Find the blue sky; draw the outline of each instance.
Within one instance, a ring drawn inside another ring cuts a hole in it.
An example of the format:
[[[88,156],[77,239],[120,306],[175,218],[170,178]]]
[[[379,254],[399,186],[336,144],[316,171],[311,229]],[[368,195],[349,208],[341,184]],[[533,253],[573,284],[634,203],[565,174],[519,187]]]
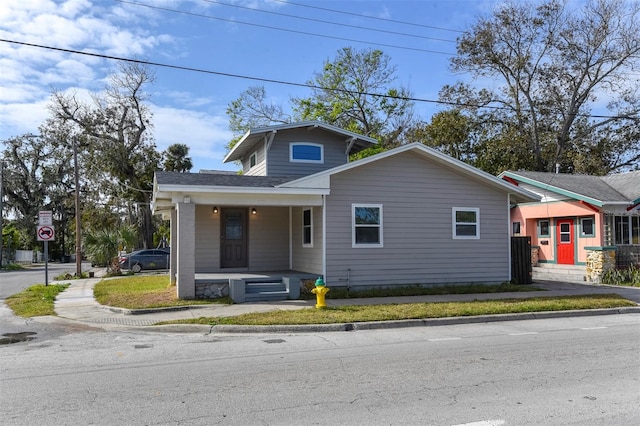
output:
[[[193,172],[203,169],[237,170],[237,165],[222,163],[231,134],[228,129],[227,105],[250,86],[263,85],[271,102],[287,106],[291,97],[309,96],[309,89],[290,85],[260,82],[256,78],[303,84],[321,70],[324,61],[333,59],[338,49],[348,46],[358,49],[378,48],[388,54],[396,68],[397,84],[408,87],[416,98],[436,101],[440,87],[465,77],[449,72],[449,59],[455,52],[455,39],[480,15],[486,15],[500,2],[496,0],[179,0],[5,0],[0,3],[0,39],[30,43],[207,70],[215,73],[199,73],[155,67],[156,81],[149,89],[154,117],[153,135],[159,151],[174,143],[187,143],[194,162]],[[52,89],[75,92],[88,99],[89,92],[100,90],[107,74],[115,69],[116,61],[0,42],[0,140],[24,133],[35,133],[48,114],[47,107]],[[417,102],[416,113],[426,121],[440,108],[431,102]]]

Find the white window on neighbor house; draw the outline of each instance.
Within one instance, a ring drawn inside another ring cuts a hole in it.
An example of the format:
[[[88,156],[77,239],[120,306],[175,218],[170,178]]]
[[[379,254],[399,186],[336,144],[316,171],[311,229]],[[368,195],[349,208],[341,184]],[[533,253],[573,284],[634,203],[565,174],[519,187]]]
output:
[[[452,227],[453,239],[480,239],[480,227],[479,208],[453,207],[452,210]]]
[[[580,237],[594,237],[595,235],[595,223],[594,218],[590,217],[591,218],[581,218],[580,221]]]
[[[255,153],[251,154],[249,161],[249,165],[251,169],[252,168],[257,164],[257,153],[253,152]]]
[[[290,143],[290,162],[322,163],[324,163],[324,146],[320,144],[310,143],[301,143]]]
[[[312,208],[307,208],[302,210],[302,243],[303,247],[313,247],[313,212]]]
[[[383,247],[383,224],[382,205],[378,204],[352,204],[352,247]]]

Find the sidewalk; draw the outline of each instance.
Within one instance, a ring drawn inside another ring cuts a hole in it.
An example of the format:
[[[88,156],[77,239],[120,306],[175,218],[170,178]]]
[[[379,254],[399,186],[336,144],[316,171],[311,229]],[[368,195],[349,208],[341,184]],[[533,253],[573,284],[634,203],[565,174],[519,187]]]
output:
[[[59,317],[86,323],[126,327],[147,327],[162,321],[208,317],[223,317],[258,312],[264,312],[276,310],[292,310],[313,307],[316,300],[293,300],[225,305],[200,305],[188,307],[133,310],[106,307],[97,303],[93,295],[93,287],[101,278],[69,280],[70,286],[56,298],[54,309]],[[461,323],[540,318],[547,317],[576,316],[627,313],[640,313],[640,306],[637,307],[588,311],[571,311],[519,314],[511,314],[474,317],[445,318],[433,320],[392,321],[388,322],[305,326],[218,326],[184,325],[153,327],[154,330],[180,332],[211,330],[231,332],[247,332],[331,331]],[[609,294],[614,293],[640,304],[640,288],[574,284],[557,282],[536,282],[534,285],[547,291],[537,292],[471,294],[342,299],[327,299],[327,306],[394,304],[432,302],[467,301],[479,300],[566,296],[593,294]]]

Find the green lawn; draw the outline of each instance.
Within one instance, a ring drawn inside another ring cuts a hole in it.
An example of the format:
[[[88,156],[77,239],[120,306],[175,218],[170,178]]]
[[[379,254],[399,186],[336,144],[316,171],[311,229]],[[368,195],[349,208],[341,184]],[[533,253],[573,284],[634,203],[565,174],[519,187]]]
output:
[[[201,318],[167,322],[174,324],[205,324],[209,325],[222,324],[253,325],[290,325],[313,324],[348,323],[359,322],[452,317],[497,314],[610,308],[638,306],[634,303],[618,296],[610,295],[591,295],[579,297],[542,297],[530,299],[515,299],[484,301],[396,304],[332,307],[324,309],[307,308],[299,310],[281,310],[263,313],[253,313],[224,318]]]
[[[170,323],[270,325],[320,324],[431,318],[513,313],[612,308],[638,305],[616,295],[589,295],[578,297],[542,297],[519,299],[460,302],[395,304],[332,307],[324,309],[307,308],[303,309],[248,314],[225,318],[204,318],[176,321]],[[229,298],[213,300],[192,300],[186,301],[176,298],[176,287],[168,285],[168,275],[141,276],[137,275],[103,280],[97,283],[94,289],[94,294],[98,302],[103,305],[133,309],[179,306],[191,304],[233,303]],[[25,317],[48,315],[56,315],[53,308],[55,297],[69,285],[67,284],[48,285],[36,285],[6,299],[6,303],[17,315]],[[495,291],[508,291],[506,287],[496,286]],[[455,292],[465,292],[464,287],[455,287]],[[467,287],[468,292],[474,291],[474,287]],[[527,286],[515,286],[522,288],[535,289]],[[437,294],[442,294],[443,289],[439,288]],[[375,296],[385,296],[378,292]]]
[[[168,307],[200,304],[223,303],[230,303],[230,298],[211,300],[182,300],[177,298],[176,287],[169,285],[168,275],[133,275],[133,276],[114,278],[103,280],[97,283],[94,288],[94,295],[97,301],[102,305],[132,309]]]
[[[20,292],[5,299],[5,303],[13,310],[16,315],[23,317],[31,317],[38,316],[55,315],[54,306],[54,302],[57,295],[69,286],[69,284],[57,284],[45,286],[44,284],[39,284],[30,287]]]

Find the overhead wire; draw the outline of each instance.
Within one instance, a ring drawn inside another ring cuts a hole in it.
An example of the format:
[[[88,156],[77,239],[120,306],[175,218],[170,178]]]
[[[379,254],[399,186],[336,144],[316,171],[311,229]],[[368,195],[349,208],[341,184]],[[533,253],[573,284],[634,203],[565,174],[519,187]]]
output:
[[[302,20],[332,25],[343,27],[369,31],[403,36],[451,43],[456,43],[456,40],[445,39],[401,32],[368,27],[331,21],[315,18],[306,17],[267,10],[248,7],[237,4],[231,4],[216,0],[200,0],[207,3],[220,5],[260,13]],[[130,3],[129,2],[121,0],[113,0],[125,3]]]
[[[378,42],[373,42],[365,40],[360,40],[337,36],[314,33],[309,32],[277,27],[225,18],[217,17],[200,13],[186,11],[132,1],[126,0],[113,0],[117,2],[157,10],[159,10],[191,16],[209,19],[261,28],[304,35],[365,44],[408,50],[427,53],[439,54],[449,56],[454,56],[454,53],[396,45]]]
[[[433,26],[429,25],[391,19],[365,15],[344,11],[322,7],[298,3],[287,0],[270,0],[273,2],[300,7],[326,11],[339,14],[343,14],[363,18],[387,22],[413,26],[457,33],[463,33],[464,31],[441,27]]]
[[[396,96],[385,94],[355,91],[337,88],[329,88],[307,83],[299,83],[288,81],[230,73],[216,71],[199,68],[170,64],[138,59],[121,57],[91,52],[81,51],[38,44],[0,38],[0,42],[24,46],[44,49],[99,58],[139,64],[164,68],[222,76],[276,84],[322,90],[329,90],[334,92],[355,94],[390,99],[452,106],[461,108],[462,107],[499,110],[510,109],[507,107],[488,105],[482,105],[466,103],[459,103],[446,101],[421,98]],[[620,116],[576,114],[583,117],[594,118],[612,119],[629,118],[628,116]]]

